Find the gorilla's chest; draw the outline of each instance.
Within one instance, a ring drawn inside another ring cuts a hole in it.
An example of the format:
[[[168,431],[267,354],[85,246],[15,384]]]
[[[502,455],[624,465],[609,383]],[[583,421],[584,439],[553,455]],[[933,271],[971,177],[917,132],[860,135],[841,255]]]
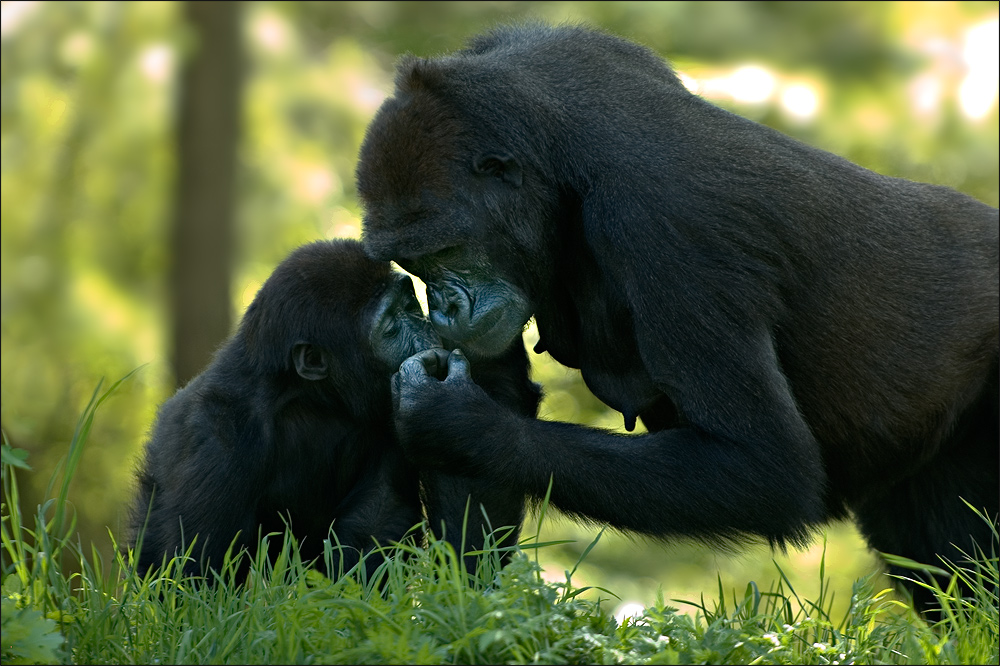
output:
[[[626,427],[631,430],[636,418],[641,416],[648,429],[657,429],[660,424],[672,421],[675,411],[666,396],[657,388],[643,364],[635,339],[631,316],[626,309],[611,306],[609,299],[593,298],[574,302],[572,307],[564,307],[558,317],[536,316],[543,345],[557,361],[571,367],[578,367],[589,390],[604,403],[623,414]],[[662,417],[653,414],[661,411],[665,412]]]
[[[552,298],[536,311],[536,319],[543,348],[562,364],[580,369],[586,385],[594,395],[607,405],[623,414],[626,428],[631,430],[637,417],[641,417],[648,430],[657,430],[678,424],[678,413],[672,401],[654,383],[644,364],[638,348],[632,314],[612,283],[602,279],[600,270],[582,239],[576,239],[574,257],[578,260],[560,265],[559,281]]]
[[[656,387],[640,362],[637,350],[634,356],[621,353],[621,349],[614,349],[584,346],[581,350],[581,374],[590,391],[604,403],[623,414],[626,429],[633,430],[636,418],[649,412],[663,396],[662,392]]]

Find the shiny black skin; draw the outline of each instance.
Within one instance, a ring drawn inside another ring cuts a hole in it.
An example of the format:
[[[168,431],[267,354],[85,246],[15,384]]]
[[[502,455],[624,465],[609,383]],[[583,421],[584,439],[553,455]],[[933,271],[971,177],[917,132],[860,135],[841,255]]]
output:
[[[390,263],[368,260],[357,240],[320,241],[298,248],[276,268],[247,310],[236,334],[218,351],[209,367],[162,405],[139,470],[137,495],[132,508],[132,543],[142,533],[137,568],[143,573],[198,538],[187,573],[204,573],[206,565],[217,567],[235,537],[234,553],[257,543],[258,533],[283,532],[288,520],[305,560],[320,557],[331,526],[344,549],[344,568],[357,563],[360,551],[399,540],[422,519],[417,470],[404,458],[395,440],[391,418],[390,377],[404,358],[441,343],[421,312],[409,277],[391,271]],[[380,558],[370,557],[369,570],[380,564]],[[271,547],[280,547],[281,538],[271,538]]]
[[[396,88],[368,128],[357,171],[359,195],[365,208],[363,242],[371,257],[394,260],[427,282],[432,323],[473,355],[489,356],[518,337],[528,316],[535,316],[542,348],[564,365],[579,368],[592,393],[623,414],[629,430],[640,417],[650,433],[629,437],[570,424],[531,420],[490,407],[491,400],[456,369],[456,381],[438,381],[430,351],[405,362],[397,382],[397,427],[404,449],[419,465],[467,475],[539,498],[553,479],[551,501],[566,512],[651,536],[687,535],[726,543],[759,536],[776,545],[801,544],[825,521],[853,515],[872,548],[934,564],[991,541],[990,525],[965,508],[962,498],[997,520],[998,485],[998,211],[952,189],[883,176],[711,105],[688,91],[662,59],[640,45],[586,28],[531,25],[501,28],[474,39],[464,51],[433,59],[405,58],[398,66]]]

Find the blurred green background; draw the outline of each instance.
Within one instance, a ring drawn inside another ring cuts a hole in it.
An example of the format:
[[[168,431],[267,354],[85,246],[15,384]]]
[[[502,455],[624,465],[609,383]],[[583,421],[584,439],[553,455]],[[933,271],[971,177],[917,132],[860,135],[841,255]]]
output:
[[[995,207],[998,203],[997,2],[442,2],[242,2],[225,18],[240,39],[235,55],[243,86],[194,88],[183,75],[187,63],[225,43],[209,22],[191,22],[191,8],[180,2],[4,2],[2,6],[2,263],[2,427],[13,446],[29,450],[34,472],[22,477],[27,507],[41,502],[50,475],[65,452],[78,415],[102,376],[112,381],[142,366],[99,414],[72,490],[82,540],[110,556],[110,532],[120,535],[134,467],[157,407],[192,370],[179,368],[180,349],[202,365],[277,263],[295,246],[314,239],[361,234],[352,174],[365,126],[391,87],[393,62],[403,52],[430,56],[459,48],[470,35],[500,22],[529,18],[590,23],[643,43],[672,61],[689,87],[722,106],[886,174],[953,186]],[[607,533],[574,576],[575,583],[605,586],[627,601],[649,604],[661,588],[665,597],[694,599],[717,588],[717,573],[728,591],[753,579],[764,589],[777,577],[773,556],[804,597],[816,598],[823,537],[808,551],[774,555],[762,545],[724,554],[693,543],[661,544]],[[231,202],[231,211],[197,224],[225,230],[217,261],[207,261],[175,240],[185,209],[180,164],[199,166],[198,148],[213,156],[215,138],[193,144],[179,139],[180,99],[218,108],[212,95],[229,95],[235,110],[234,184],[208,193]],[[534,378],[546,387],[541,417],[621,429],[621,415],[604,409],[572,371],[532,354]],[[843,609],[853,580],[878,568],[850,524],[836,524],[827,531],[826,568]],[[561,580],[600,529],[548,515],[542,539],[571,538],[574,543],[541,551],[547,575]],[[182,273],[218,268],[203,293],[183,292],[171,278],[173,265]],[[171,323],[200,306],[209,343],[196,341]]]

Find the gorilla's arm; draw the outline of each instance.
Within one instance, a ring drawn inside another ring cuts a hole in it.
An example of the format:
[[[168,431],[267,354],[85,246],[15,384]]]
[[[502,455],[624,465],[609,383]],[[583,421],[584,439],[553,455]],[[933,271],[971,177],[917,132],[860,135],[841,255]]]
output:
[[[408,454],[422,466],[484,480],[492,486],[537,497],[544,496],[552,479],[551,502],[563,511],[658,537],[675,534],[713,538],[735,538],[744,533],[760,534],[775,542],[803,541],[809,527],[824,519],[822,504],[825,479],[814,452],[801,442],[782,441],[781,436],[753,436],[750,425],[740,441],[692,425],[644,435],[625,436],[572,424],[534,420],[502,408],[472,382],[463,355],[454,352],[448,359],[448,375],[442,382],[434,378],[437,359],[425,353],[408,359],[394,378],[397,432]]]
[[[484,548],[487,535],[500,528],[508,528],[495,533],[496,545],[503,547],[516,544],[525,513],[526,494],[522,488],[492,482],[488,479],[425,470],[421,474],[421,495],[431,529],[457,547],[463,547],[466,553]],[[492,359],[475,359],[471,378],[494,402],[497,410],[503,409],[527,418],[535,418],[541,395],[539,387],[528,379],[529,362],[521,341],[517,340],[502,356]],[[447,352],[429,352],[437,372],[443,376],[446,367]],[[477,556],[469,556],[465,558],[468,572],[475,573]],[[509,555],[502,558],[503,563],[509,559]]]
[[[421,476],[421,497],[427,513],[429,526],[439,538],[446,539],[456,550],[465,553],[481,550],[486,544],[486,536],[493,533],[494,542],[497,547],[513,546],[517,543],[521,525],[524,518],[526,497],[523,489],[462,475],[457,475],[433,471],[422,471]],[[464,559],[468,573],[476,573],[478,556],[468,554]],[[501,562],[506,563],[509,559],[509,552],[502,555]]]
[[[357,483],[351,493],[338,508],[333,530],[342,547],[336,552],[329,572],[331,576],[350,570],[359,560],[362,554],[378,545],[387,547],[399,541],[422,520],[420,505],[411,500],[418,496],[418,481],[398,447],[391,447],[383,452],[376,467],[364,478]],[[372,553],[364,560],[367,576],[370,580],[384,559]]]

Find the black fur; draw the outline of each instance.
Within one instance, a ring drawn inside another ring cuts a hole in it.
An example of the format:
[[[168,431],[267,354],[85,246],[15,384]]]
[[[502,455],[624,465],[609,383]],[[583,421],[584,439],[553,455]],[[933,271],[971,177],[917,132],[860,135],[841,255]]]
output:
[[[399,539],[422,519],[421,495],[426,503],[430,526],[437,531],[444,520],[447,538],[458,547],[467,500],[470,496],[467,550],[483,545],[481,504],[487,508],[493,526],[519,525],[524,511],[524,493],[483,493],[483,485],[441,473],[422,473],[402,457],[393,432],[389,379],[403,358],[441,342],[415,306],[410,280],[391,273],[389,263],[368,260],[357,241],[314,242],[295,251],[274,271],[245,314],[238,332],[217,354],[211,365],[161,407],[139,474],[139,492],[132,509],[132,544],[143,534],[137,568],[143,573],[197,538],[195,561],[187,565],[187,573],[205,572],[205,565],[219,564],[235,536],[235,551],[255,545],[259,533],[282,532],[287,520],[298,539],[304,560],[320,557],[331,526],[345,549],[343,564],[336,558],[333,566],[351,567],[376,538],[382,545]],[[501,358],[478,362],[475,377],[496,399],[527,416],[533,416],[541,393],[528,379],[528,362],[523,346],[517,345]],[[297,367],[296,350],[308,342],[313,359],[311,367]],[[377,330],[384,321],[394,328],[388,338],[378,338]],[[369,575],[381,560],[368,557]],[[504,545],[517,541],[517,531]],[[273,550],[282,540],[270,540]]]
[[[197,537],[196,560],[187,567],[188,573],[202,571],[204,564],[218,565],[237,532],[236,551],[256,543],[260,532],[282,532],[288,519],[305,559],[320,556],[332,523],[339,541],[349,547],[344,563],[348,568],[358,560],[358,551],[372,547],[372,536],[384,544],[399,540],[422,519],[416,474],[401,456],[389,418],[389,378],[395,369],[376,358],[369,343],[370,309],[394,282],[388,262],[369,261],[355,241],[317,242],[298,249],[275,270],[246,312],[237,334],[218,352],[210,366],[161,407],[142,465],[132,519],[134,535],[146,524],[137,566],[142,573]],[[297,374],[291,349],[304,340],[332,351],[338,365],[327,380],[308,381]]]
[[[973,539],[988,549],[991,527],[966,508],[960,497],[996,518],[998,510],[998,211],[952,189],[883,176],[709,104],[688,91],[661,58],[645,48],[606,34],[577,27],[506,27],[475,39],[465,51],[434,59],[405,58],[399,65],[394,96],[385,102],[367,132],[358,167],[359,192],[365,206],[364,243],[371,257],[394,260],[426,280],[439,332],[486,353],[518,335],[526,312],[535,316],[543,348],[563,364],[579,368],[593,394],[624,414],[627,426],[641,417],[651,434],[627,437],[578,426],[490,414],[488,398],[471,383],[429,381],[411,372],[402,380],[397,425],[406,453],[423,464],[541,496],[553,477],[552,502],[567,512],[653,536],[687,535],[726,542],[757,534],[778,545],[803,543],[825,521],[853,514],[872,547],[934,564],[935,553],[958,560],[955,545],[970,553]],[[483,299],[499,303],[503,333],[479,338],[492,320]]]
[[[486,545],[486,535],[493,533],[493,545],[506,549],[517,543],[525,513],[527,495],[522,488],[464,475],[454,475],[433,470],[421,470],[421,494],[430,527],[440,538],[445,538],[459,552],[479,551]],[[480,414],[465,413],[457,415],[457,419],[476,423],[485,428],[492,428],[490,421],[502,412],[534,420],[541,397],[540,387],[528,379],[530,367],[522,342],[517,340],[506,352],[494,359],[476,359],[472,364],[470,379],[490,397],[489,412]],[[464,556],[467,572],[476,573],[477,556]],[[510,560],[510,550],[501,554],[501,565]]]

